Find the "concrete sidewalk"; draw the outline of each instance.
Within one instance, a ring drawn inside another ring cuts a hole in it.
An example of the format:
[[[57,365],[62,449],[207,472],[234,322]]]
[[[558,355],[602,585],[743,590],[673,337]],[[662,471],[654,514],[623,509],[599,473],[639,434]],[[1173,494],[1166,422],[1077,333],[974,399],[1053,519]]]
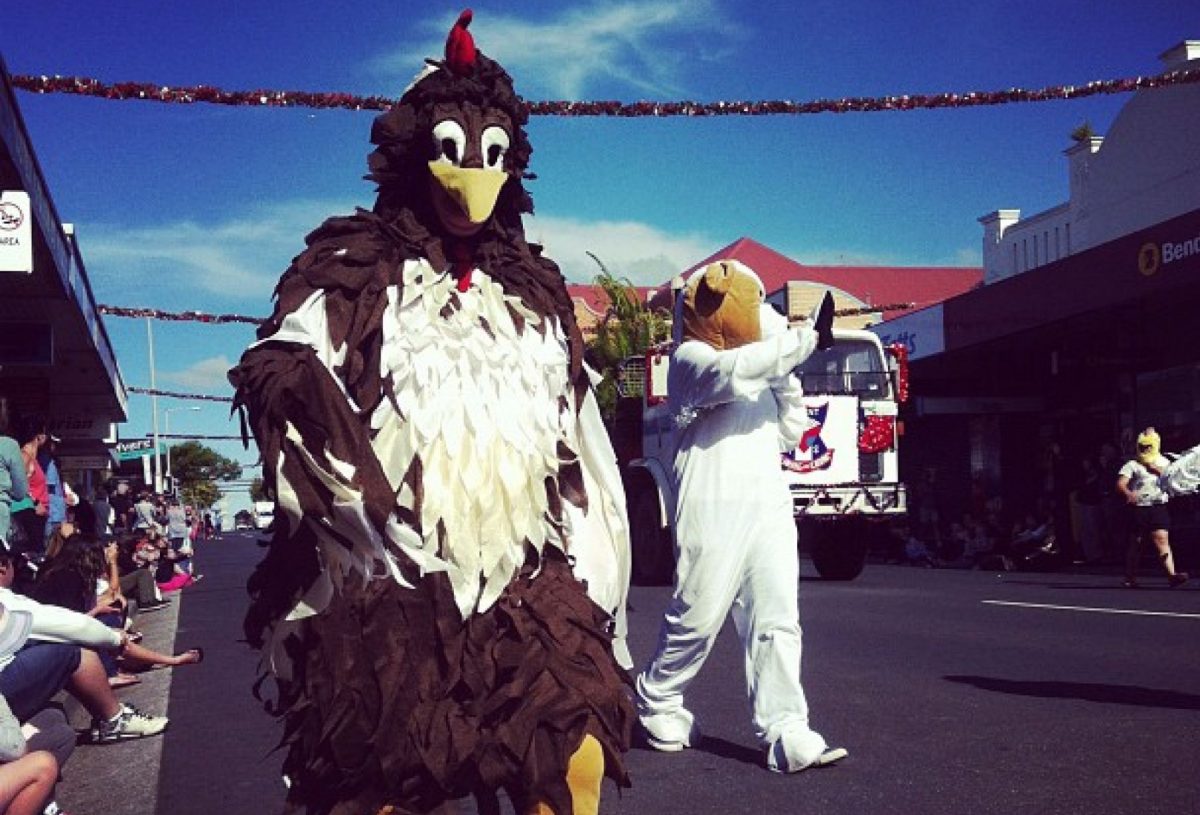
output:
[[[80,744],[67,763],[56,791],[56,801],[70,815],[145,815],[155,813],[164,740],[170,733],[164,735],[104,745]],[[178,668],[156,669],[139,673],[142,683],[116,691],[118,699],[134,706],[150,715],[166,715],[173,672],[179,670],[198,670],[197,665]],[[174,653],[179,611],[187,590],[171,595],[171,605],[162,610],[137,616],[134,627],[145,635],[141,645],[161,653]],[[64,696],[64,708],[77,731],[86,731],[90,725],[90,716],[75,699]]]

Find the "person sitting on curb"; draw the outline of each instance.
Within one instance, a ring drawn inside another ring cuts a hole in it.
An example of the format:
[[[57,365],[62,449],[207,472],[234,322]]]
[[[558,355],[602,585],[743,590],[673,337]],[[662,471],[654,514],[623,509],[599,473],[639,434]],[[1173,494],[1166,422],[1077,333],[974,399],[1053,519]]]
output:
[[[50,799],[59,774],[59,766],[54,756],[47,751],[29,751],[20,724],[10,710],[5,698],[0,695],[0,811],[8,815],[38,815]]]
[[[108,627],[92,617],[62,608],[47,606],[12,591],[20,561],[5,547],[0,546],[0,630],[8,631],[18,645],[0,656],[0,694],[6,698],[19,721],[25,721],[45,706],[54,695],[65,689],[85,707],[93,718],[91,737],[94,743],[106,743],[160,734],[167,728],[168,718],[146,715],[132,706],[118,702],[95,648],[123,652],[128,646],[128,633]],[[9,632],[9,616],[15,620],[16,628]]]

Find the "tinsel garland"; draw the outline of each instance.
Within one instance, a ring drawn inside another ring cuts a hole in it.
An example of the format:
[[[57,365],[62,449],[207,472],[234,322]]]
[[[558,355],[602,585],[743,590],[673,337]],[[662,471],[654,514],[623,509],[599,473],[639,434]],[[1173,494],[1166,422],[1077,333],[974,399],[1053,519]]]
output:
[[[872,305],[857,307],[850,307],[834,310],[834,316],[837,317],[867,315],[884,312],[895,311],[903,311],[912,309],[916,307],[915,303],[907,302],[909,303],[898,303],[879,305]]]
[[[150,308],[133,308],[99,304],[96,309],[102,314],[111,316],[133,318],[147,318],[166,321],[190,321],[213,324],[240,323],[259,325],[265,322],[265,318],[253,317],[234,314],[212,314],[196,311],[173,312]]]
[[[166,321],[191,321],[211,324],[238,323],[258,325],[265,322],[264,318],[233,314],[212,314],[196,311],[173,312],[150,308],[134,308],[100,304],[96,309],[102,314],[110,316],[142,319],[147,318]],[[833,313],[837,317],[864,315],[882,312],[907,310],[915,307],[914,303],[895,303],[889,304],[839,309]]]
[[[872,454],[884,452],[892,448],[895,437],[895,416],[870,415],[865,417],[858,441],[859,452]]]
[[[1154,76],[1092,81],[1082,85],[1059,85],[1031,90],[1017,88],[995,91],[948,92],[814,100],[801,102],[785,100],[749,101],[639,101],[630,103],[615,101],[535,101],[525,103],[531,116],[671,117],[678,116],[749,116],[892,111],[965,107],[1062,100],[1200,82],[1200,69],[1174,71]],[[224,105],[364,110],[382,111],[394,105],[395,100],[380,96],[362,96],[353,94],[271,90],[227,91],[209,86],[176,87],[136,82],[103,83],[95,79],[73,76],[13,75],[13,86],[36,94],[63,93],[117,100],[130,99],[184,104],[207,103]]]
[[[909,397],[909,354],[907,346],[899,341],[886,346],[887,352],[895,358],[898,364],[897,383],[897,401],[901,403],[906,402]]]
[[[233,401],[232,397],[228,397],[211,395],[178,392],[132,386],[127,388],[128,393],[181,399],[207,401],[230,403]]]

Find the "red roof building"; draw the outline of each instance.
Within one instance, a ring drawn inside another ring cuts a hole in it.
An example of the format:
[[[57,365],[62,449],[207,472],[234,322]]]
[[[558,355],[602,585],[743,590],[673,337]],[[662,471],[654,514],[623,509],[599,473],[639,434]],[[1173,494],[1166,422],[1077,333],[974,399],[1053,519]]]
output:
[[[918,266],[831,266],[802,264],[750,238],[742,237],[695,264],[683,272],[684,277],[716,260],[734,259],[753,269],[763,281],[769,300],[783,306],[788,284],[805,284],[821,291],[832,288],[839,308],[850,306],[884,306],[872,322],[894,317],[912,310],[935,304],[978,287],[983,279],[982,267]],[[669,283],[650,291],[650,305],[670,308]]]

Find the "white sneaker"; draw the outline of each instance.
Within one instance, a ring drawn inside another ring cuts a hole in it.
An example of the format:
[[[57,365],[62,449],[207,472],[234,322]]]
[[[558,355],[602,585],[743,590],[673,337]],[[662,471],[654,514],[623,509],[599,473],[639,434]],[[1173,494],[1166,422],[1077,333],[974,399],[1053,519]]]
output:
[[[123,704],[119,713],[112,719],[104,721],[98,720],[93,723],[92,742],[98,744],[135,739],[160,734],[165,730],[169,722],[168,718],[147,715],[128,704]]]
[[[645,721],[641,721],[641,731],[647,744],[656,751],[671,753],[680,752],[699,743],[701,739],[701,733],[696,723],[692,720],[685,735],[670,738],[661,736],[651,731]]]

